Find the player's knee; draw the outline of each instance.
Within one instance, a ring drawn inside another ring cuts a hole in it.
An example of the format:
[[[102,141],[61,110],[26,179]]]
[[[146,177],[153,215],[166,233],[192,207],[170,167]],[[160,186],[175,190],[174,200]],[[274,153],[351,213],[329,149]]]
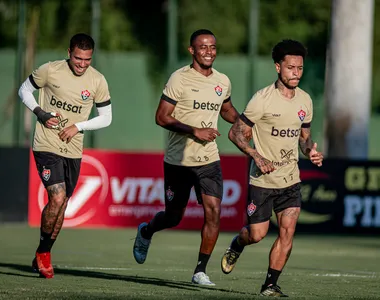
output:
[[[57,195],[53,195],[49,196],[49,202],[53,205],[59,207],[61,207],[67,203],[67,198],[65,194],[55,194]]]
[[[281,229],[280,227],[279,233],[280,239],[284,240],[282,241],[287,241],[291,242],[293,239],[295,232],[295,228],[293,227],[282,227]]]
[[[182,215],[180,214],[166,214],[166,221],[168,228],[174,227],[178,225],[182,219]]]
[[[257,243],[264,239],[266,235],[266,233],[262,232],[254,232],[249,234],[249,239],[248,237],[249,244],[252,244]]]
[[[205,208],[205,220],[207,223],[211,223],[217,225],[220,223],[220,216],[221,210],[220,205],[215,205]]]

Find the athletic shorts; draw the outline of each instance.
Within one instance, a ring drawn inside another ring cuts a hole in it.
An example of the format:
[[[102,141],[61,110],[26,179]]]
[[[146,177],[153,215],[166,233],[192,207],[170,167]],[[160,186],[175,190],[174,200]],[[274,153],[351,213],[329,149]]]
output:
[[[66,196],[71,197],[76,186],[79,176],[80,171],[81,159],[75,159],[63,157],[49,152],[41,152],[33,151],[34,157],[39,175],[45,187],[45,188],[52,185],[59,183],[65,182],[66,186]]]
[[[165,206],[176,209],[182,209],[186,207],[190,196],[191,189],[193,186],[197,197],[198,203],[202,204],[202,194],[209,195],[221,199],[223,195],[223,182],[220,161],[217,161],[206,165],[194,167],[180,166],[169,164],[164,161],[164,177],[165,199]]]
[[[247,206],[247,216],[248,224],[252,224],[264,222],[269,220],[272,215],[272,209],[276,213],[280,212],[287,208],[294,207],[301,207],[301,202],[302,200],[300,188],[301,188],[300,182],[291,186],[284,188],[273,189],[267,188],[263,188],[251,185],[249,187],[249,196]]]

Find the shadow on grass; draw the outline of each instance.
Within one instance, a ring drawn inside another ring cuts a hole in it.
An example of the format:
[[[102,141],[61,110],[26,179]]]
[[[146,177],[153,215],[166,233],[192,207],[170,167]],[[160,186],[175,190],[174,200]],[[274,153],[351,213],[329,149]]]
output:
[[[68,275],[78,277],[92,278],[108,280],[116,280],[132,282],[138,284],[143,284],[164,287],[174,288],[182,290],[196,291],[209,290],[233,294],[245,295],[253,296],[252,294],[240,291],[233,290],[214,287],[200,286],[189,282],[163,279],[152,277],[146,277],[127,275],[122,275],[109,273],[89,271],[85,270],[63,269],[58,267],[54,269],[55,274]],[[11,269],[23,272],[30,273],[28,274],[24,274],[0,271],[0,274],[12,276],[28,277],[32,277],[39,278],[37,274],[32,270],[31,266],[27,265],[14,264],[10,263],[0,263],[0,267]],[[31,274],[34,273],[35,275]]]

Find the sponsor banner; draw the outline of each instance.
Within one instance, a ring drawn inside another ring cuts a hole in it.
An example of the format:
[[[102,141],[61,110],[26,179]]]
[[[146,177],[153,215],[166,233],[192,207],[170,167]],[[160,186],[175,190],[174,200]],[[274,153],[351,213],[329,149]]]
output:
[[[316,167],[306,160],[301,160],[300,164],[302,185],[302,208],[296,231],[312,232],[335,233],[380,233],[380,162],[372,161],[352,161],[346,160],[326,159],[321,168]]]
[[[148,221],[159,211],[164,210],[164,200],[165,192],[170,196],[171,191],[164,191],[163,168],[163,154],[143,154],[92,150],[88,149],[84,151],[78,184],[69,202],[65,215],[64,227],[135,227],[143,221]],[[248,162],[244,156],[221,156],[224,184],[224,191],[221,216],[221,230],[240,230],[245,224],[245,207],[247,191],[247,182]],[[30,158],[29,179],[29,225],[34,226],[40,226],[41,212],[47,202],[47,193],[38,175],[35,165],[34,157],[31,152]],[[184,217],[177,229],[198,229],[202,227],[204,214],[202,206],[197,203],[195,194],[192,189],[188,206]]]

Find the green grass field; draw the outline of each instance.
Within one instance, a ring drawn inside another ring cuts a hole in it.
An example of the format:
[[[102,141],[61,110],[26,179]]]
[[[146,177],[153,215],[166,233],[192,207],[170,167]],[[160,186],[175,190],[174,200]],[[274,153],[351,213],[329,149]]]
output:
[[[222,232],[210,261],[207,272],[216,287],[204,288],[189,283],[196,262],[200,239],[199,232],[167,230],[154,236],[147,260],[142,266],[135,263],[132,253],[132,248],[135,230],[129,229],[82,230],[76,229],[64,229],[52,252],[56,275],[52,280],[40,279],[37,274],[32,273],[30,265],[38,241],[39,229],[29,228],[25,225],[1,225],[0,230],[1,243],[0,260],[0,299],[191,299],[259,299],[258,292],[265,276],[268,262],[268,251],[276,236],[270,235],[259,244],[246,248],[233,272],[225,276],[220,269],[220,258],[234,234]],[[375,237],[326,236],[298,234],[296,238],[292,255],[279,281],[283,291],[293,298],[302,299],[380,299],[380,238]]]

